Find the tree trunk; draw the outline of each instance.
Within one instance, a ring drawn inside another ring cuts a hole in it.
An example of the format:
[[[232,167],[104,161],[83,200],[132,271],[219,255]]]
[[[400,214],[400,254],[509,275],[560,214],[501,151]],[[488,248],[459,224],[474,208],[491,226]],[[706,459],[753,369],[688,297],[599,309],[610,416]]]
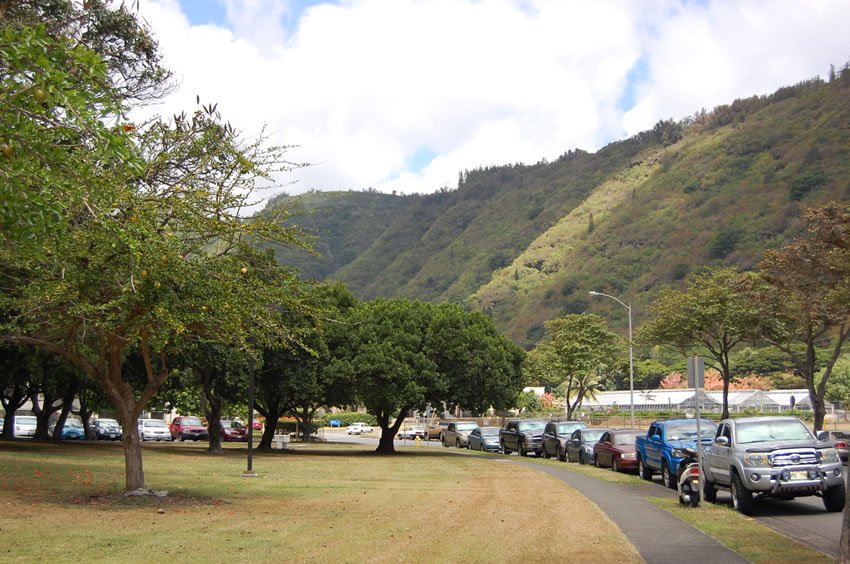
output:
[[[131,491],[141,488],[145,488],[145,484],[141,448],[141,442],[138,431],[138,416],[134,415],[127,417],[121,417],[121,422],[123,430],[123,437],[122,442],[125,460],[125,492]]]
[[[223,454],[222,441],[221,418],[221,400],[216,396],[213,384],[213,374],[211,369],[196,369],[195,371],[202,383],[204,397],[206,401],[204,412],[208,422],[208,431],[209,441],[208,452],[215,454]]]
[[[382,454],[395,454],[394,443],[394,439],[398,432],[406,415],[413,407],[407,406],[401,409],[393,425],[391,427],[389,421],[390,417],[389,414],[381,413],[377,415],[378,424],[381,429],[381,436],[379,440],[379,444],[375,452]]]
[[[271,449],[272,442],[276,431],[276,424],[270,424],[271,420],[276,422],[279,418],[279,415],[271,419],[267,416],[263,415],[266,417],[266,423],[264,427],[260,441],[257,448],[266,450]]]
[[[211,401],[208,396],[208,407],[205,413],[207,417],[208,423],[209,443],[208,452],[216,454],[223,454],[222,441],[221,418],[221,402],[217,401]]]
[[[4,416],[5,424],[0,438],[10,440],[14,439],[13,433],[14,429],[14,418],[16,411],[26,403],[26,394],[24,390],[15,385],[10,395],[2,398],[2,405],[4,409]]]
[[[823,426],[826,412],[824,400],[822,396],[815,398],[811,398],[812,400],[814,416],[813,426],[813,430],[817,432],[818,431],[823,430]]]
[[[722,408],[721,419],[727,419],[729,416],[728,402],[729,382],[729,373],[722,374],[722,380],[723,384],[722,395]],[[699,398],[696,399],[699,401]]]

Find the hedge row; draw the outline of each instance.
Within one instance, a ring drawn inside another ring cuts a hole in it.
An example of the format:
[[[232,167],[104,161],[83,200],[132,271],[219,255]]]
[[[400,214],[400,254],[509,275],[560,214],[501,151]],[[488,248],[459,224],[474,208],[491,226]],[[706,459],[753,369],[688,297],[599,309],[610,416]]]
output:
[[[362,412],[340,412],[327,414],[322,417],[315,420],[315,424],[322,426],[330,426],[330,420],[336,420],[340,421],[340,426],[346,427],[355,422],[362,422],[372,426],[377,426],[377,421],[374,415]]]

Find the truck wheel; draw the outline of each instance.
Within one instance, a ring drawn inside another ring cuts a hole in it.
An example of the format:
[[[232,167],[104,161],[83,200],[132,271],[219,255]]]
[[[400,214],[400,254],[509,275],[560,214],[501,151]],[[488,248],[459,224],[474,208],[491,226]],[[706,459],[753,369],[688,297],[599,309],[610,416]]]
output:
[[[545,446],[545,443],[542,450],[542,458],[548,460],[550,457],[548,451]]]
[[[461,448],[461,443],[460,439],[457,439],[455,444],[456,448]]]
[[[737,472],[733,472],[731,483],[731,494],[734,508],[744,515],[751,515],[753,511],[753,505],[754,505],[752,492],[746,488]]]
[[[441,437],[441,440],[442,446],[447,448],[449,446],[445,438],[446,437]]]
[[[717,494],[717,490],[714,483],[704,478],[703,475],[703,499],[707,502],[712,503],[716,503]]]
[[[563,449],[560,445],[558,445],[557,450],[557,457],[559,461],[564,462],[566,461],[566,455]]]
[[[613,458],[612,461],[612,470],[615,472],[620,472],[619,464],[616,458]]]
[[[579,450],[578,453],[578,462],[580,465],[584,465],[586,463],[584,457],[582,450]]]
[[[662,466],[662,480],[665,486],[673,490],[677,489],[676,480],[674,476],[670,471],[667,463],[663,461]]]
[[[518,446],[518,452],[520,456],[524,456],[526,457],[529,455],[528,454],[524,449],[521,443]]]
[[[638,471],[639,475],[643,480],[650,481],[652,480],[652,471],[648,468],[646,466],[642,458],[640,456],[638,459]]]
[[[509,455],[511,454],[511,452],[506,446],[504,442],[502,442],[501,445],[501,450],[504,454]]]
[[[841,483],[839,484],[828,488],[823,493],[823,502],[825,509],[829,512],[842,512],[845,506],[845,485]]]

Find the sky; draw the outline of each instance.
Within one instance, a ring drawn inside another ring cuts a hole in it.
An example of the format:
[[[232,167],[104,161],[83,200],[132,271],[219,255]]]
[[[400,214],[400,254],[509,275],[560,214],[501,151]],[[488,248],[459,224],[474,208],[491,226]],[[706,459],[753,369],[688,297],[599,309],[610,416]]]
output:
[[[428,193],[457,186],[459,172],[485,166],[553,160],[570,149],[594,150],[652,127],[659,119],[681,119],[698,111],[818,76],[826,78],[831,63],[838,69],[850,59],[850,37],[845,28],[850,18],[850,0],[340,0],[139,0],[139,13],[156,36],[166,65],[173,71],[179,88],[152,111],[167,116],[196,108],[196,95],[204,103],[217,103],[220,114],[251,140],[265,130],[271,145],[293,145],[286,157],[310,165],[275,179],[290,195],[310,190],[374,190],[401,193]]]

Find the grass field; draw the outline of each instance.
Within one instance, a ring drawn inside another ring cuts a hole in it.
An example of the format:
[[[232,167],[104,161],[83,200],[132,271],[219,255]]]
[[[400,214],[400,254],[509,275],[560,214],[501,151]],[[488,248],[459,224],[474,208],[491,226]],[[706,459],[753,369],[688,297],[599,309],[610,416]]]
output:
[[[223,456],[208,455],[203,445],[183,444],[147,445],[143,448],[147,486],[171,492],[166,500],[127,498],[119,495],[123,485],[123,455],[119,444],[56,444],[0,442],[0,539],[0,561],[66,560],[135,562],[167,559],[179,561],[488,562],[563,561],[569,547],[569,560],[635,562],[641,560],[625,537],[596,506],[565,484],[521,465],[447,453],[439,449],[411,449],[390,457],[375,456],[366,445],[325,445],[255,455],[254,466],[260,478],[242,478],[246,466],[244,446],[229,449]]]

